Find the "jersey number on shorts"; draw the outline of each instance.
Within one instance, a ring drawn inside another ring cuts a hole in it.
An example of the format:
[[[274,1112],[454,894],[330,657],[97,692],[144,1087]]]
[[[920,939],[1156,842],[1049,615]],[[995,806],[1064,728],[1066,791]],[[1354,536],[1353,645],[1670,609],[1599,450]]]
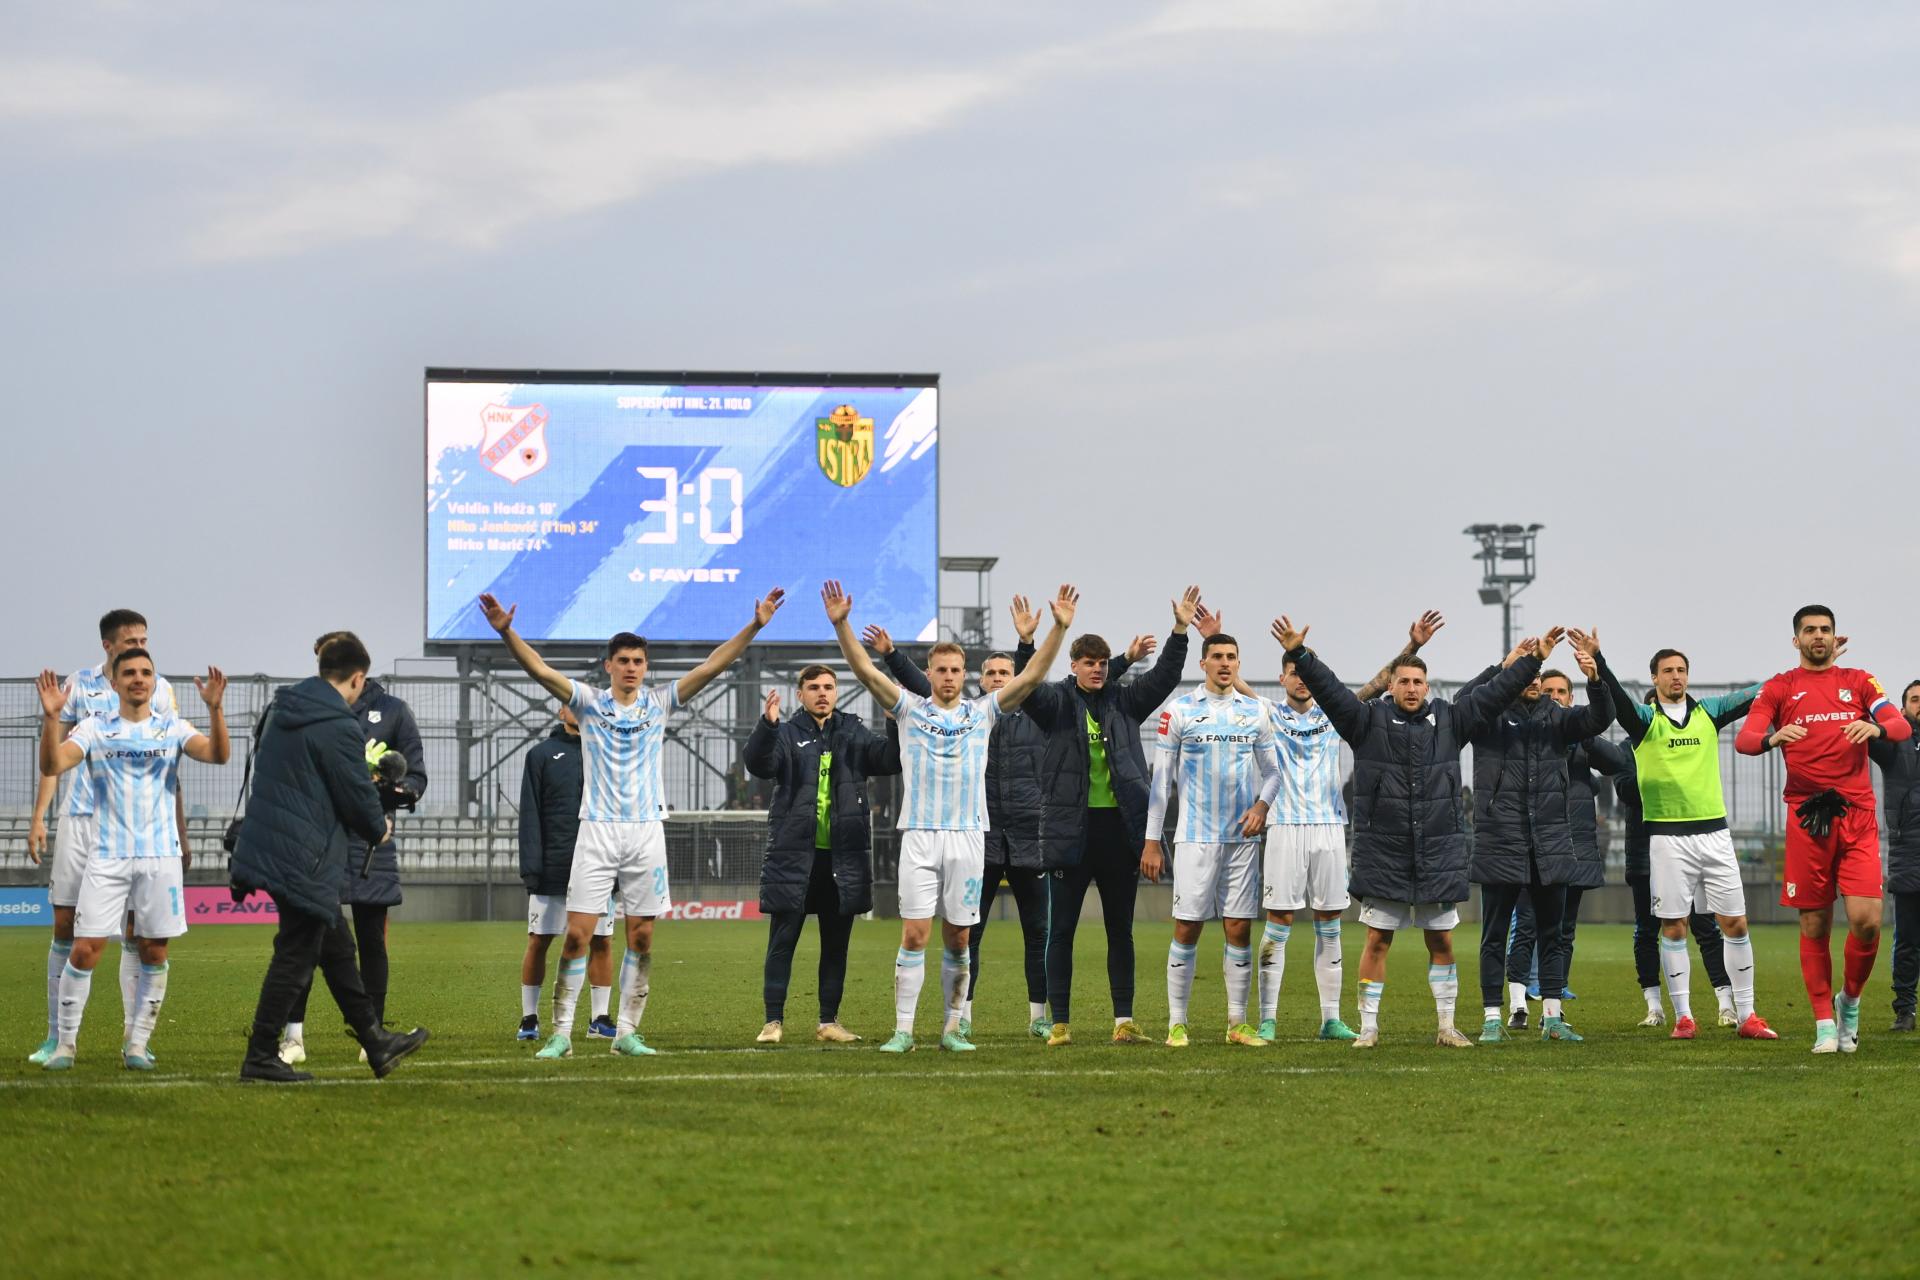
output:
[[[979,905],[982,889],[982,880],[978,878],[968,878],[964,884],[963,907],[975,907]]]
[[[172,914],[176,917],[183,917],[182,891],[179,887],[169,886],[168,890],[172,907]]]
[[[664,897],[667,891],[667,869],[663,866],[658,866],[653,869],[653,892],[656,897]]]

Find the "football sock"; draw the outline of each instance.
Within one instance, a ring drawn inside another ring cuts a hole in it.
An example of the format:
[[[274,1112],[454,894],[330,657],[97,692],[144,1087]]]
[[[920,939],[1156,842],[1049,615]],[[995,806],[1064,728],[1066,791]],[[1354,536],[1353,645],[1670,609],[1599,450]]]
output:
[[[967,1022],[970,1026],[973,1016],[973,1000],[971,996],[965,996],[961,1002],[959,1014],[961,1020]],[[969,988],[973,985],[970,979]]]
[[[1734,1009],[1733,988],[1729,985],[1714,988],[1717,1004],[1720,1011],[1731,1015]]]
[[[47,1039],[57,1039],[60,977],[66,965],[72,946],[71,941],[61,941],[56,939],[50,945],[47,960],[47,996],[48,1010]]]
[[[1512,1010],[1524,1010],[1527,1006],[1527,985],[1524,983],[1508,982],[1509,1005]]]
[[[1742,1022],[1754,1012],[1754,959],[1750,936],[1724,937],[1724,960],[1731,982],[1736,1022]],[[1830,990],[1828,996],[1829,1016],[1831,1008]]]
[[[619,977],[620,1001],[617,1023],[617,1035],[625,1035],[636,1031],[643,1017],[650,990],[651,952],[635,952],[629,949],[624,956]]]
[[[1500,1019],[1502,1015],[1502,1008],[1498,1005],[1488,1005],[1483,1007],[1483,1019],[1487,1021],[1496,1021]]]
[[[902,948],[897,951],[894,975],[896,1032],[912,1033],[917,1005],[925,977],[925,951],[908,951]]]
[[[1186,1024],[1193,981],[1194,960],[1196,947],[1175,941],[1170,944],[1167,965],[1167,983],[1170,1026]]]
[[[541,996],[544,988],[539,984],[522,984],[522,1018],[537,1016]]]
[[[157,965],[140,964],[138,981],[136,986],[135,1013],[128,1039],[129,1051],[144,1053],[156,1026],[160,1010],[165,1000],[168,985],[169,965],[164,961]]]
[[[304,1042],[304,1022],[289,1022],[283,1030],[283,1041],[292,1042]]]
[[[597,1021],[606,1017],[610,1004],[611,986],[589,985],[590,1005],[590,1016]]]
[[[1341,921],[1337,920],[1315,920],[1314,966],[1322,1020],[1339,1019],[1343,979]]]
[[[571,1038],[579,993],[584,982],[587,962],[585,955],[572,959],[561,958],[554,995],[554,1024],[550,1032]]]
[[[1681,1018],[1690,1018],[1690,958],[1686,940],[1669,938],[1662,934],[1659,943],[1660,957],[1669,997],[1673,1007],[1676,1022]]]
[[[61,1045],[70,1049],[75,1045],[90,991],[93,972],[77,970],[69,963],[64,964],[60,981],[60,1007],[57,1022],[57,1040]]]
[[[1799,938],[1799,955],[1804,985],[1809,995],[1811,1008],[1817,1020],[1832,1020],[1832,963],[1828,940],[1803,937]],[[1731,957],[1729,957],[1729,973],[1731,977]]]
[[[1557,998],[1543,998],[1542,1018],[1562,1018],[1561,1000]]]
[[[1844,992],[1849,999],[1858,1000],[1874,966],[1878,948],[1878,939],[1870,946],[1862,943],[1850,932],[1844,942]]]
[[[1647,1008],[1650,1013],[1658,1014],[1663,1012],[1662,1001],[1660,987],[1656,985],[1643,988],[1643,995]]]
[[[1361,1021],[1361,1032],[1377,1031],[1379,1014],[1385,982],[1373,982],[1361,980],[1359,984],[1359,1001]]]
[[[1116,1015],[1114,1018],[1114,1026],[1116,1030],[1121,1026],[1131,1020],[1131,1017]]]
[[[955,1031],[962,1014],[969,973],[969,955],[967,949],[957,950],[943,949],[941,973],[944,1016],[943,1034]]]
[[[1453,1028],[1458,991],[1457,964],[1430,964],[1428,970],[1428,981],[1436,1004],[1437,1024],[1440,1031]]]
[[[123,1038],[130,1034],[137,1007],[137,990],[140,974],[137,945],[129,938],[122,938],[118,977],[123,1009]]]
[[[1250,947],[1238,947],[1228,944],[1223,947],[1223,963],[1229,1027],[1245,1023],[1253,979],[1252,955]]]
[[[1265,923],[1260,953],[1259,975],[1260,989],[1260,1011],[1262,1020],[1276,1019],[1278,1002],[1285,969],[1286,947],[1290,934],[1290,926],[1269,921]]]
[[[1035,1002],[1029,1001],[1029,1022],[1037,1021],[1047,1017],[1047,1006],[1045,1002]]]

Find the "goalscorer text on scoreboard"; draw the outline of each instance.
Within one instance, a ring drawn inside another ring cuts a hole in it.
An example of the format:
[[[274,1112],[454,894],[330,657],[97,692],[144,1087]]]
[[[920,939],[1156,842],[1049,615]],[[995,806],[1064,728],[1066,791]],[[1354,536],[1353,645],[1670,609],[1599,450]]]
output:
[[[670,375],[428,370],[426,390],[426,636],[430,647],[494,639],[474,601],[484,590],[519,604],[516,626],[530,641],[596,643],[623,629],[660,641],[712,642],[734,633],[756,598],[772,585],[803,593],[830,576],[847,580],[863,617],[904,638],[932,638],[937,620],[938,377],[931,375]],[[761,636],[769,643],[830,641],[833,633],[817,610],[787,610]]]

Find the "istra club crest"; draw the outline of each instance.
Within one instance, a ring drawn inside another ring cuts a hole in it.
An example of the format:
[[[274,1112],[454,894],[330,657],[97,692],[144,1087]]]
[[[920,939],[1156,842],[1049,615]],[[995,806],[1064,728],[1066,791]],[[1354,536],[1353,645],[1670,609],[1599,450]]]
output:
[[[827,479],[842,487],[852,487],[868,473],[873,460],[873,419],[860,416],[852,405],[843,404],[834,409],[828,417],[816,419],[817,455],[820,467]]]
[[[480,450],[483,463],[490,471],[515,484],[542,470],[546,466],[549,454],[545,436],[548,414],[542,405],[519,407],[488,405],[481,412],[484,430]]]

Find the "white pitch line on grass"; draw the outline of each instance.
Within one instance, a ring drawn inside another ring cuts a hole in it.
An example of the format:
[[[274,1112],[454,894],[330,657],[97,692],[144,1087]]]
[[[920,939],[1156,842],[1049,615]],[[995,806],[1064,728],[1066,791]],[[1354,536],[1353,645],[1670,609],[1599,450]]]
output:
[[[932,1079],[933,1072],[906,1067],[823,1071],[738,1071],[579,1073],[557,1066],[549,1073],[481,1079],[437,1077],[430,1072],[443,1068],[515,1065],[514,1059],[473,1059],[423,1063],[402,1069],[384,1081],[362,1074],[321,1074],[308,1083],[313,1086],[509,1086],[558,1084],[639,1086],[684,1083],[796,1083],[884,1079]],[[1027,1068],[963,1069],[940,1079],[962,1081],[976,1079],[1070,1080],[1087,1078],[1233,1076],[1241,1077],[1428,1074],[1436,1068],[1420,1064],[1325,1066],[1248,1066],[1241,1067]],[[221,1087],[243,1083],[231,1076],[160,1075],[135,1079],[24,1078],[0,1079],[0,1089],[133,1089]],[[1737,1064],[1609,1064],[1599,1069],[1621,1072],[1805,1072],[1834,1069],[1824,1063],[1784,1062]],[[1490,1063],[1477,1070],[1495,1074],[1535,1074],[1561,1070],[1563,1064]],[[1911,1072],[1910,1064],[1888,1063],[1851,1064],[1839,1069],[1848,1073]],[[271,1085],[259,1085],[260,1090],[280,1091]]]

